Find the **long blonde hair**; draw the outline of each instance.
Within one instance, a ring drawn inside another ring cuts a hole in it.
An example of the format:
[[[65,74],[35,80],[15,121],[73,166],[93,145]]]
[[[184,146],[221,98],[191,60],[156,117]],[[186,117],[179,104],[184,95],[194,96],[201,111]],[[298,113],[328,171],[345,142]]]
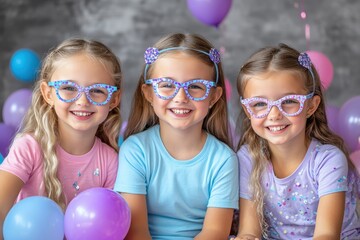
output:
[[[255,76],[271,71],[290,71],[298,76],[305,84],[305,88],[309,93],[313,91],[313,81],[310,71],[300,65],[298,59],[300,53],[296,50],[284,44],[279,44],[279,47],[269,47],[263,48],[254,53],[245,63],[241,68],[237,80],[237,89],[240,96],[243,96],[245,87],[248,81]],[[253,162],[253,167],[250,179],[250,184],[253,195],[253,199],[257,206],[257,211],[260,218],[260,223],[263,228],[263,232],[266,234],[267,225],[264,219],[263,208],[264,192],[261,185],[261,181],[263,172],[270,159],[270,152],[268,144],[266,140],[257,135],[251,126],[250,120],[246,115],[243,108],[241,107],[240,114],[238,122],[241,123],[241,138],[238,144],[237,149],[239,150],[242,145],[247,145]],[[325,106],[321,83],[318,75],[313,65],[311,66],[315,79],[315,95],[319,96],[321,101],[316,111],[307,120],[305,132],[306,137],[306,141],[311,141],[312,137],[318,140],[323,144],[330,144],[335,146],[344,152],[348,160],[350,167],[353,167],[349,157],[348,151],[345,146],[343,140],[329,129],[325,111]]]
[[[50,51],[43,61],[38,81],[35,84],[33,91],[31,105],[25,117],[18,133],[17,137],[27,134],[31,134],[40,145],[44,161],[43,164],[44,176],[43,181],[45,192],[49,198],[53,200],[65,210],[65,201],[62,190],[62,187],[57,174],[59,162],[56,152],[56,146],[58,143],[58,118],[55,112],[44,99],[40,90],[40,86],[42,82],[49,82],[53,73],[56,69],[56,63],[71,56],[81,53],[86,53],[106,66],[113,75],[116,86],[120,89],[121,85],[122,75],[120,64],[118,59],[112,51],[100,42],[82,39],[67,39],[55,48]],[[99,126],[96,134],[102,141],[118,151],[118,137],[121,125],[120,106],[117,106],[109,112],[107,119]]]
[[[140,77],[134,94],[131,111],[129,116],[128,123],[124,136],[125,139],[131,135],[145,130],[159,123],[159,120],[150,104],[143,95],[142,88],[144,81],[144,74],[145,64]],[[223,142],[232,147],[228,132],[228,117],[224,76],[221,63],[218,63],[218,70],[219,76],[217,85],[223,89],[223,93],[219,100],[215,103],[204,120],[203,125],[203,129],[216,137]],[[201,36],[194,34],[188,34],[176,33],[174,34],[170,34],[159,40],[154,46],[160,50],[175,47],[182,47],[200,50],[208,53],[213,47],[210,42],[205,39]],[[196,51],[186,50],[180,50],[185,51],[189,54],[207,64],[210,66],[215,66],[207,55]],[[155,62],[148,67],[147,75],[151,74],[152,66],[157,63]],[[166,54],[162,54],[158,57],[160,58]],[[214,79],[215,77],[215,68],[214,70]]]

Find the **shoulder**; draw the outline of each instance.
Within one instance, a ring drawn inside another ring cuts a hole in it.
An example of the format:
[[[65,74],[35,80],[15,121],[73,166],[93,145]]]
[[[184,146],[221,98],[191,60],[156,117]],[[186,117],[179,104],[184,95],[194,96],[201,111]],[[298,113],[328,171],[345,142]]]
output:
[[[337,147],[333,145],[329,144],[323,144],[318,141],[319,140],[313,139],[310,145],[310,151],[313,156],[314,160],[315,163],[320,164],[324,163],[325,162],[330,161],[334,163],[346,163],[347,159],[344,153]]]
[[[141,132],[134,134],[130,136],[125,140],[121,146],[121,151],[129,147],[133,147],[137,146],[141,148],[152,145],[151,143],[157,141],[159,129],[158,125],[156,125],[152,127]]]
[[[214,136],[208,133],[208,137],[207,138],[205,147],[207,152],[210,154],[214,154],[221,155],[225,157],[235,157],[236,159],[236,153],[226,144],[218,139]]]
[[[116,157],[117,156],[117,152],[112,147],[107,144],[103,142],[102,142],[100,138],[96,138],[95,142],[94,147],[98,149],[98,152],[104,155],[112,157]]]
[[[38,143],[34,137],[29,134],[25,134],[15,138],[11,147],[10,151],[18,154],[33,155],[35,155],[40,154],[41,150],[40,144]]]

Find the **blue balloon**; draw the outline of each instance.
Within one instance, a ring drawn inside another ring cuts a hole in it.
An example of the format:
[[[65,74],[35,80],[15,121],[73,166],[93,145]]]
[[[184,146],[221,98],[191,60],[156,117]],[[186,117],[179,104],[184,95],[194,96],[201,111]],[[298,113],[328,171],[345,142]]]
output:
[[[33,196],[24,199],[15,204],[10,210],[5,219],[3,229],[3,235],[6,240],[64,240],[64,215],[62,209],[52,200],[46,197],[40,196]]]
[[[10,63],[10,69],[15,78],[21,81],[27,82],[31,82],[35,81],[38,72],[40,67],[40,58],[37,53],[30,49],[23,48],[25,49],[20,49],[15,52],[11,58]]]
[[[3,162],[4,158],[0,152],[0,164]]]

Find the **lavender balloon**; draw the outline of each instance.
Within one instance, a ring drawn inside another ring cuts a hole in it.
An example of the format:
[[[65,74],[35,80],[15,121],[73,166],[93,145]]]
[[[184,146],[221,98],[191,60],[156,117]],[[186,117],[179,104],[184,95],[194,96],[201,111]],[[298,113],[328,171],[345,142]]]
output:
[[[344,140],[350,152],[351,152],[357,149],[359,143],[360,131],[360,96],[355,96],[344,103],[340,109],[338,118],[339,124],[339,134]]]
[[[16,131],[14,127],[4,123],[0,123],[0,131],[1,135],[0,140],[0,154],[2,154],[2,156],[6,156],[8,154],[9,148],[14,136],[15,136]],[[1,163],[3,161],[0,161],[0,165]]]
[[[125,200],[121,196],[121,195],[109,189],[97,187],[86,190],[74,198],[69,204],[66,210],[64,220],[64,229],[67,240],[120,240],[125,238],[130,226],[131,217],[130,210]]]
[[[19,127],[22,120],[27,111],[30,106],[31,102],[32,91],[29,89],[23,88],[25,89],[20,89],[10,94],[8,98],[5,101],[2,112],[2,115],[5,123],[12,126],[17,129]]]
[[[328,122],[328,124],[330,129],[337,134],[339,134],[338,118],[339,114],[339,108],[336,107],[331,105],[326,105],[326,114]]]
[[[232,4],[232,0],[187,0],[187,4],[190,11],[193,15],[196,18],[201,22],[207,25],[218,27],[227,15],[230,9]]]

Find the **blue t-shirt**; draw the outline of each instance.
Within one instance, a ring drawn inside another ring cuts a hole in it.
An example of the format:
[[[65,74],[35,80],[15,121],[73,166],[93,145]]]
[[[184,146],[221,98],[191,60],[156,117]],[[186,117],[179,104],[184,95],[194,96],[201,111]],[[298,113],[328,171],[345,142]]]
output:
[[[207,207],[237,209],[239,197],[238,192],[239,187],[238,178],[238,162],[236,154],[226,145],[208,133],[207,138],[203,148],[199,154],[192,159],[186,160],[176,160],[168,153],[161,140],[159,124],[145,131],[131,136],[122,143],[119,158],[119,168],[114,190],[120,192],[146,195],[147,203],[149,230],[153,239],[193,239],[202,229]]]
[[[323,145],[315,139],[313,139],[302,162],[294,172],[290,176],[280,179],[275,176],[271,163],[266,168],[261,180],[262,186],[265,194],[264,203],[264,213],[265,219],[269,226],[268,231],[269,239],[275,239],[308,240],[312,239],[315,227],[316,219],[316,215],[320,197],[329,194],[342,191],[346,191],[346,202],[345,211],[342,229],[341,239],[360,239],[360,222],[356,212],[356,206],[357,192],[355,182],[357,181],[357,177],[354,172],[348,170],[348,164],[345,156],[337,147],[330,145]],[[249,181],[253,163],[246,144],[237,153],[239,159],[240,171],[240,197],[250,200],[252,199],[252,195],[249,189]]]

